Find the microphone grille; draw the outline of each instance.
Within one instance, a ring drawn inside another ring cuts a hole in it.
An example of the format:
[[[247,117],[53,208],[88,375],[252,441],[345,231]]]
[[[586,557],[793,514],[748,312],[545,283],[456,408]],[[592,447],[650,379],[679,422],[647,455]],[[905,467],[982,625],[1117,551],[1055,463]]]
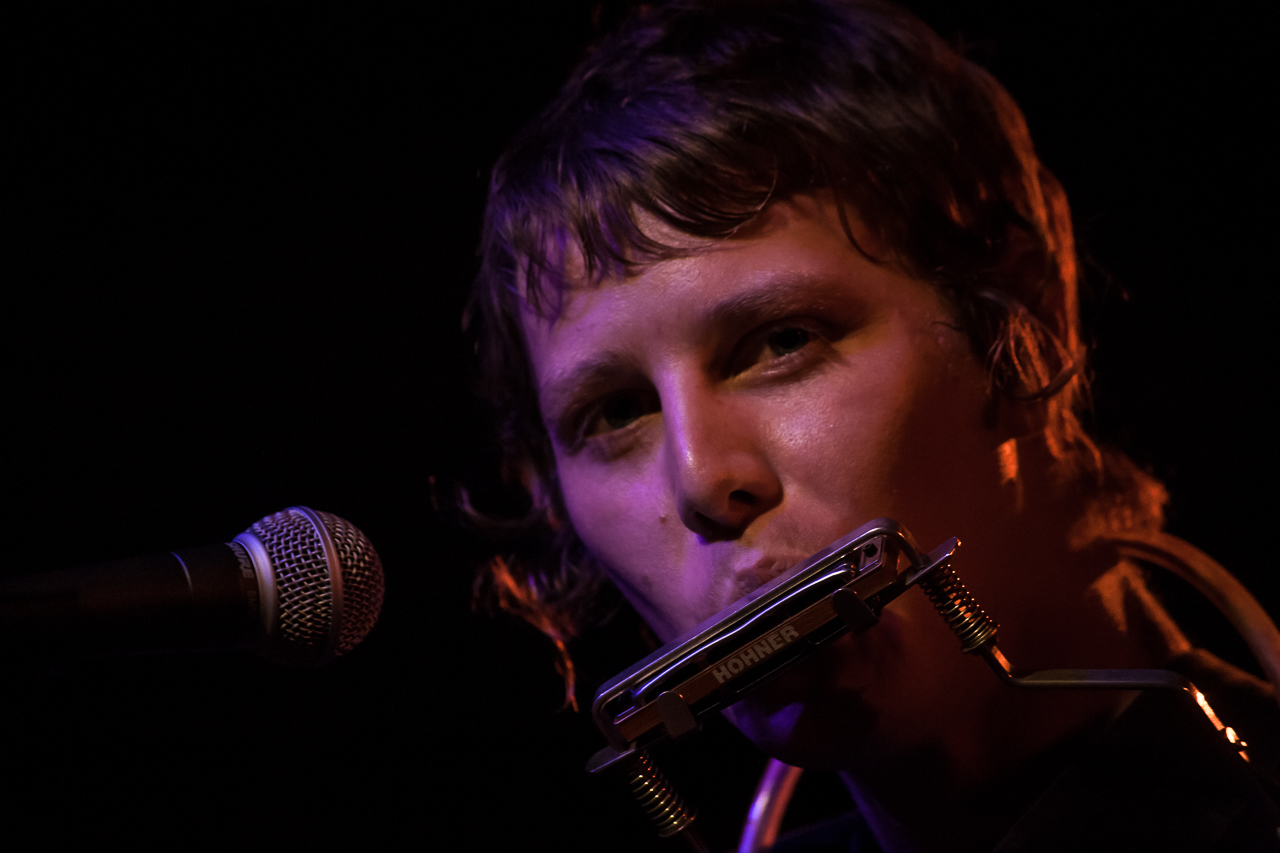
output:
[[[354,525],[342,518],[325,512],[317,512],[323,521],[338,552],[343,571],[343,616],[336,655],[345,654],[361,642],[373,627],[379,617],[384,595],[384,577],[381,561],[368,538]]]
[[[369,633],[378,618],[384,595],[384,577],[380,558],[367,537],[351,523],[334,515],[297,506],[256,521],[248,532],[258,538],[270,559],[276,600],[275,629],[267,636],[266,656],[282,662],[314,665],[350,651]],[[331,574],[331,557],[338,567],[337,584]]]

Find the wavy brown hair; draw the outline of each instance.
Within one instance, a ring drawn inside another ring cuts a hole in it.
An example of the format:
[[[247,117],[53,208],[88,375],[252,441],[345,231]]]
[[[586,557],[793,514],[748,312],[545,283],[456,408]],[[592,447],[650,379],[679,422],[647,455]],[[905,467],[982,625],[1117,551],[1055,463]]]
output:
[[[840,210],[862,213],[889,262],[940,289],[990,376],[991,419],[1000,404],[1034,405],[1061,476],[1076,480],[1087,499],[1130,526],[1159,526],[1164,491],[1121,456],[1100,451],[1078,419],[1087,395],[1077,304],[1077,263],[1067,199],[1060,185],[1038,160],[1020,109],[988,72],[965,60],[910,14],[876,0],[775,0],[771,2],[680,2],[641,7],[621,29],[594,46],[552,103],[519,134],[493,170],[480,250],[481,265],[466,318],[481,362],[482,392],[495,413],[506,476],[528,494],[528,513],[500,523],[483,518],[487,529],[499,534],[502,552],[477,581],[477,593],[518,614],[549,635],[561,651],[561,670],[573,678],[565,646],[592,617],[604,578],[564,513],[547,432],[541,420],[519,324],[522,300],[548,317],[559,311],[574,258],[576,279],[593,282],[678,253],[641,229],[645,214],[696,238],[729,238],[774,201],[803,193],[832,192]]]

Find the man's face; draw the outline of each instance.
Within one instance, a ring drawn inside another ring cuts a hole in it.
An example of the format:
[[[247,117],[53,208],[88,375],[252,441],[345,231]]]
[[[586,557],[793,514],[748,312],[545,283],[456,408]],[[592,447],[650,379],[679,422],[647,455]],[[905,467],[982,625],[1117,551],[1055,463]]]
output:
[[[977,537],[1008,513],[995,452],[1000,438],[984,424],[986,376],[937,289],[861,255],[849,242],[830,203],[803,197],[772,206],[748,235],[695,248],[689,257],[651,263],[629,278],[572,290],[555,321],[525,316],[527,343],[567,511],[577,533],[659,637],[669,640],[867,521],[884,516],[901,521],[927,550],[948,536]],[[929,655],[943,641],[950,661],[959,658],[955,643],[916,590],[891,605],[880,627],[842,645],[838,681],[854,693],[895,681],[894,661]],[[789,713],[781,699],[764,716]],[[654,227],[657,237],[679,239]]]

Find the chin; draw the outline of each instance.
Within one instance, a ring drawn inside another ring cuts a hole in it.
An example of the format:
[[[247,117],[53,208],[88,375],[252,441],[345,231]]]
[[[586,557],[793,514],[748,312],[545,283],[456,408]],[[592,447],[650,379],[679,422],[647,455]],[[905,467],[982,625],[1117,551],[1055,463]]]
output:
[[[854,644],[846,636],[829,648],[780,675],[724,711],[724,716],[767,755],[791,765],[811,769],[845,769],[874,741],[878,715],[865,696],[865,684],[858,678],[862,656],[854,653]]]

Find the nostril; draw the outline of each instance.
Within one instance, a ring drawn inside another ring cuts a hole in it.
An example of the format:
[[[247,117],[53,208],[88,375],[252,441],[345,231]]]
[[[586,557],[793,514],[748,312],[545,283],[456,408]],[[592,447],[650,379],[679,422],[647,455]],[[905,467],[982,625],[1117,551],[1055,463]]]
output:
[[[731,492],[729,496],[730,501],[738,502],[747,506],[754,506],[757,501],[756,496],[749,492],[744,490],[739,489]]]
[[[695,511],[692,516],[693,523],[686,525],[700,536],[709,541],[717,541],[734,538],[739,532],[731,525],[727,525],[700,512]]]

